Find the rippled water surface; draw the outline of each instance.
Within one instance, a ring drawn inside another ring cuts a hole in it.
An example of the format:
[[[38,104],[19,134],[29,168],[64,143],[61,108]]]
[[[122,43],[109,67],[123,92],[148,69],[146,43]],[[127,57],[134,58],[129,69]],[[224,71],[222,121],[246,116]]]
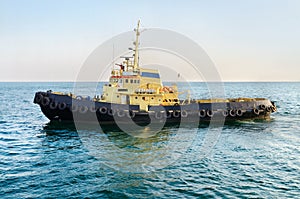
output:
[[[221,128],[217,127],[212,128],[206,125],[196,129],[187,127],[166,127],[154,136],[147,138],[135,138],[112,129],[103,134],[97,127],[87,126],[77,131],[72,124],[52,124],[43,116],[38,106],[32,103],[35,92],[41,90],[72,91],[73,83],[0,83],[0,198],[112,198],[265,198],[299,198],[300,188],[300,83],[225,83],[225,97],[266,97],[276,102],[279,111],[272,115],[271,121],[250,121],[227,124]],[[199,98],[206,97],[205,84],[199,84],[193,83],[192,88],[194,97]]]

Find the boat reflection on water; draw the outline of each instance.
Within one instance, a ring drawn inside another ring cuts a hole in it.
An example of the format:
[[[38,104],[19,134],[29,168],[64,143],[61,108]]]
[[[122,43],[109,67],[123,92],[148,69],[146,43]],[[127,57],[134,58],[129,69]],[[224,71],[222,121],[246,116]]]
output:
[[[117,130],[116,126],[105,125],[104,127],[99,125],[88,125],[84,124],[77,126],[72,123],[50,122],[45,126],[43,131],[49,136],[55,135],[59,137],[61,133],[71,132],[73,136],[76,131],[77,138],[69,138],[72,139],[76,139],[80,138],[81,143],[88,152],[89,155],[95,157],[100,163],[116,170],[119,170],[127,172],[142,172],[151,171],[165,167],[177,161],[187,150],[200,132],[198,128],[193,128],[174,126],[164,127],[159,132],[155,131],[148,127],[144,127],[143,130],[134,132],[136,136]]]
[[[158,132],[145,125],[141,130],[131,133],[126,133],[120,130],[114,125],[95,125],[79,124],[60,122],[51,122],[45,125],[44,130],[48,136],[56,135],[65,137],[68,132],[71,134],[69,139],[79,139],[82,147],[101,164],[118,171],[136,173],[153,171],[159,169],[175,164],[179,161],[184,160],[188,157],[194,159],[200,159],[208,156],[217,142],[221,135],[223,129],[232,129],[233,134],[237,128],[239,132],[248,132],[254,129],[264,131],[262,128],[268,128],[268,122],[262,119],[262,122],[256,121],[244,121],[240,122],[228,123],[223,126],[214,126],[206,124],[201,124],[200,128],[192,128],[187,125],[181,125],[165,126]]]

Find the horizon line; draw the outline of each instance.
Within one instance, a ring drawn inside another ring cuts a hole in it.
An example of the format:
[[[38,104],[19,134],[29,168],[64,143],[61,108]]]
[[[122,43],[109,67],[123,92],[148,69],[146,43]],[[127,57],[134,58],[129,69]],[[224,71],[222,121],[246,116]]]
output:
[[[300,83],[300,80],[257,80],[259,81],[251,80],[233,80],[215,81],[197,81],[193,80],[187,81],[175,81],[169,80],[167,81],[161,81],[164,82],[195,82],[208,83],[206,82],[213,83],[218,83],[222,82],[227,83],[261,83],[269,83],[267,82],[274,83]],[[78,82],[85,83],[106,82],[109,82],[107,81],[80,81],[62,80],[56,80],[52,81],[46,80],[47,81],[31,80],[33,81],[25,80],[21,80],[23,81],[17,80],[8,80],[4,81],[0,80],[0,83],[74,83]]]

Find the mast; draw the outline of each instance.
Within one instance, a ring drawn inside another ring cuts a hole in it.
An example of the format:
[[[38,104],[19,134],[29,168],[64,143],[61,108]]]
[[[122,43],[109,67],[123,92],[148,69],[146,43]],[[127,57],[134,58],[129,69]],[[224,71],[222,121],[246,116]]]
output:
[[[139,57],[139,53],[138,50],[139,42],[138,38],[140,34],[139,30],[140,24],[140,20],[138,20],[137,27],[137,28],[133,30],[136,32],[136,39],[134,43],[135,47],[134,59],[134,63],[133,70],[135,70],[139,67],[138,65],[139,59],[138,61]]]

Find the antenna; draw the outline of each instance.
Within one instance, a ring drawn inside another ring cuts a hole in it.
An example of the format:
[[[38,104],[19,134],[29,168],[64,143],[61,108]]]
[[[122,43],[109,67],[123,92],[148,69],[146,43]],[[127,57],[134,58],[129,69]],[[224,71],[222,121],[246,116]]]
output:
[[[139,57],[138,52],[139,41],[138,39],[140,34],[139,30],[140,24],[140,20],[139,21],[138,19],[137,28],[133,30],[136,32],[136,39],[134,43],[135,47],[134,52],[135,50],[134,59],[134,63],[133,68],[134,70],[138,68],[138,64],[139,60],[138,61]]]

